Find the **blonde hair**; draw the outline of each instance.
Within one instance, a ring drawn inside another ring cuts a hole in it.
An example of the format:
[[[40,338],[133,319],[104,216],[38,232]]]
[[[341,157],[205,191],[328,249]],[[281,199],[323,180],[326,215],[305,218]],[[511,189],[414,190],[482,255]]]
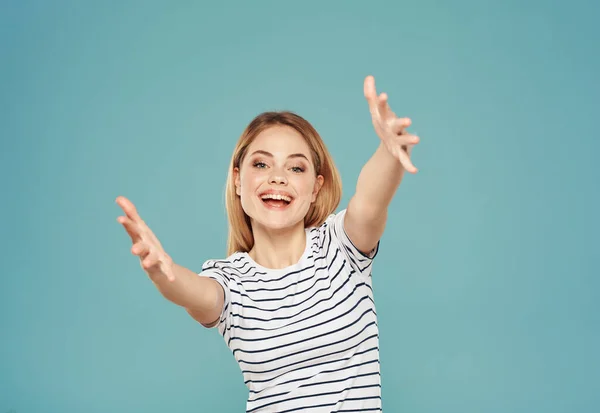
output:
[[[235,147],[230,163],[225,192],[225,202],[229,226],[227,246],[227,254],[229,255],[235,252],[248,252],[252,249],[254,242],[250,219],[244,211],[239,197],[236,192],[234,169],[239,168],[247,152],[247,148],[259,134],[270,127],[279,126],[291,127],[302,135],[310,148],[316,176],[323,175],[323,184],[314,203],[312,203],[305,217],[304,222],[305,227],[319,226],[334,212],[340,201],[342,193],[342,186],[339,173],[321,137],[312,125],[302,117],[292,112],[286,111],[278,112],[264,112],[255,117],[246,128],[240,137]]]

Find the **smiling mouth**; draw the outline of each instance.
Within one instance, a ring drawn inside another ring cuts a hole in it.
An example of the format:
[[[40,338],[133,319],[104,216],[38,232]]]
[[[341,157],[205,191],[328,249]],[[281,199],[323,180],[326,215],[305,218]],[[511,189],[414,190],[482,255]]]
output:
[[[279,209],[287,207],[293,200],[293,198],[289,196],[283,195],[267,194],[263,194],[260,198],[265,205],[271,208]]]

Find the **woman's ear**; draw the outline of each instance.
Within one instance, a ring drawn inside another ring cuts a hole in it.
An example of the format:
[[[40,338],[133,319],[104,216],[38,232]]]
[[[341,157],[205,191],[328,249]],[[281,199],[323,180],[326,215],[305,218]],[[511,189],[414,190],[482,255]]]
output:
[[[240,171],[238,167],[235,167],[233,171],[234,177],[234,182],[236,189],[236,194],[239,196],[241,196],[241,190],[240,175]]]
[[[318,193],[322,187],[324,182],[324,178],[322,175],[318,175],[314,186],[312,197],[312,202],[315,202],[317,197]]]

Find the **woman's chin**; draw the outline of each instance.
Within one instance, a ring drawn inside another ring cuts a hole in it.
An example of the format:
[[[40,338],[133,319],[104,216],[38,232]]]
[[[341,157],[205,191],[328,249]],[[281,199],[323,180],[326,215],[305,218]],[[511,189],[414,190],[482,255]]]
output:
[[[261,227],[264,231],[275,232],[290,231],[299,228],[304,228],[304,220],[302,219],[298,220],[291,217],[274,217],[262,217],[258,219],[252,219],[252,225],[255,229],[257,225]]]

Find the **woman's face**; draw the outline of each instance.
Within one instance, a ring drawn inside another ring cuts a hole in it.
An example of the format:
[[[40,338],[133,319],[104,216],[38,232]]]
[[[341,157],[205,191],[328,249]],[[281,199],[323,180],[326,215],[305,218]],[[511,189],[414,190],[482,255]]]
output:
[[[267,230],[280,230],[299,226],[304,227],[304,218],[323,183],[323,176],[316,176],[309,147],[302,135],[292,128],[284,126],[274,126],[260,133],[249,146],[240,167],[234,171],[235,176],[236,192],[240,196],[243,209],[251,219],[253,231],[259,225]]]

